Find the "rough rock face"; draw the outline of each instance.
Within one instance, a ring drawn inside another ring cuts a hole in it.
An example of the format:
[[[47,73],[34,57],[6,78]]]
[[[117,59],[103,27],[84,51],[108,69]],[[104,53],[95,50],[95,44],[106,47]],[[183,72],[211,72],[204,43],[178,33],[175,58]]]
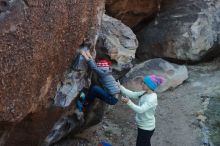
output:
[[[202,59],[213,52],[219,51],[219,34],[220,28],[219,30],[220,21],[219,17],[220,11],[220,2],[215,0],[209,0],[211,1],[203,0],[196,1],[186,0],[173,0],[171,1],[167,0],[163,0],[161,6],[161,11],[159,17],[156,18],[155,21],[150,24],[137,34],[138,39],[140,44],[136,55],[138,58],[145,59],[148,57],[165,57],[174,59],[185,60],[198,61]]]
[[[160,1],[161,0],[146,0],[148,1],[140,0],[107,0],[106,3],[106,8],[107,14],[122,21],[125,24],[132,28],[133,27],[140,23],[142,20],[147,19],[153,16],[157,13],[158,9],[158,5]]]
[[[64,141],[66,141],[66,138],[63,137],[67,136],[68,134],[70,135],[74,135],[80,131],[81,131],[84,129],[97,124],[100,122],[101,122],[104,112],[105,108],[105,104],[99,100],[95,100],[90,108],[86,112],[84,118],[85,119],[78,119],[76,114],[69,114],[59,119],[51,129],[50,133],[49,133],[44,142],[45,145],[50,145],[58,142],[59,140]],[[68,146],[72,146],[70,145],[65,145]],[[64,139],[62,140],[60,139],[62,138]],[[71,139],[74,140],[74,138]]]
[[[126,74],[124,78],[122,78],[122,83],[127,87],[130,89],[136,90],[140,90],[142,89],[141,82],[142,81],[144,76],[154,74],[160,76],[161,76],[165,79],[163,84],[157,89],[158,92],[162,92],[170,88],[174,88],[179,85],[183,83],[182,82],[188,78],[188,72],[186,66],[183,66],[175,64],[170,63],[162,59],[158,58],[150,60],[149,60],[142,63],[138,65],[133,68]]]
[[[113,18],[106,15],[103,15],[101,30],[99,38],[99,48],[98,46],[97,48],[97,56],[105,56],[101,54],[107,54],[110,58],[112,60],[116,61],[117,63],[118,64],[112,67],[120,71],[124,69],[130,68],[132,67],[131,62],[135,57],[135,53],[138,46],[138,42],[136,36],[131,29],[118,20]],[[98,45],[98,43],[97,42],[97,47]]]
[[[75,51],[83,41],[84,38],[91,39],[93,42],[96,37],[98,27],[103,9],[103,1],[98,0],[84,1],[86,0],[65,1],[59,0],[55,1],[45,0],[15,0],[11,1],[7,0],[0,0],[0,88],[0,137],[2,145],[28,145],[35,145],[45,138],[48,132],[55,122],[65,110],[50,107],[52,99],[55,93],[58,82],[63,78],[64,73],[73,61],[75,55]],[[21,136],[17,136],[19,131]]]

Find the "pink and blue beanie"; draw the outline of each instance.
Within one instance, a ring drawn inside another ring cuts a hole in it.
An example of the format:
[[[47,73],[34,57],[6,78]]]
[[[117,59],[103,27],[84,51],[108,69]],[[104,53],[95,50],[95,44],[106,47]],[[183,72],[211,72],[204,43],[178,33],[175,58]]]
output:
[[[143,80],[146,85],[153,91],[155,91],[156,90],[158,86],[164,82],[164,78],[158,76],[152,75],[148,75],[150,76],[145,76]]]

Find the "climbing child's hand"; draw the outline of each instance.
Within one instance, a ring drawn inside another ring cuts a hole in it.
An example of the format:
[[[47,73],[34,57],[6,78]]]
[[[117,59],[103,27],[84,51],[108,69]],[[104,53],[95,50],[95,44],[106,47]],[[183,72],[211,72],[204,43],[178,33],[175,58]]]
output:
[[[127,104],[130,99],[123,96],[122,95],[121,100],[123,103]]]
[[[87,56],[91,59],[93,59],[93,57],[91,55],[89,50],[85,50],[87,51],[85,52]]]
[[[86,60],[89,60],[89,58],[84,50],[81,50],[80,52],[82,56],[84,56]]]
[[[86,52],[84,50],[80,50],[80,54],[84,56],[86,55]]]

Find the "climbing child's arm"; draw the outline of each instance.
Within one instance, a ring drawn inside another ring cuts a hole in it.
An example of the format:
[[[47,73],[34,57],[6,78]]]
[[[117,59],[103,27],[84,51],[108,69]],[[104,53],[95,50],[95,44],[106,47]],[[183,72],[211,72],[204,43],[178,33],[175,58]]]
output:
[[[101,76],[105,75],[105,71],[104,73],[102,70],[98,68],[90,53],[89,54],[89,50],[86,51],[82,50],[80,51],[82,52],[80,52],[83,57],[84,55],[85,60],[86,58],[87,63],[90,68],[91,69],[97,73],[97,74]]]
[[[89,59],[88,61],[87,59],[87,62],[91,70],[95,71],[99,76],[103,76],[107,74],[106,73],[97,67],[96,63],[95,62],[93,59]]]

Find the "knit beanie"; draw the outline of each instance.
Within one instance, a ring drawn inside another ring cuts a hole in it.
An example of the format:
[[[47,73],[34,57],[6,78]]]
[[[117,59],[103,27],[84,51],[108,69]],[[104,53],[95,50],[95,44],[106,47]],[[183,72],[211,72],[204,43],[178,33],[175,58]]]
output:
[[[152,75],[148,75],[150,76],[145,76],[143,80],[146,85],[153,91],[155,91],[156,90],[158,86],[164,82],[164,78],[158,76]]]
[[[107,60],[101,60],[96,63],[97,67],[99,67],[101,69],[105,70],[109,70],[110,65],[111,67],[111,62]]]

